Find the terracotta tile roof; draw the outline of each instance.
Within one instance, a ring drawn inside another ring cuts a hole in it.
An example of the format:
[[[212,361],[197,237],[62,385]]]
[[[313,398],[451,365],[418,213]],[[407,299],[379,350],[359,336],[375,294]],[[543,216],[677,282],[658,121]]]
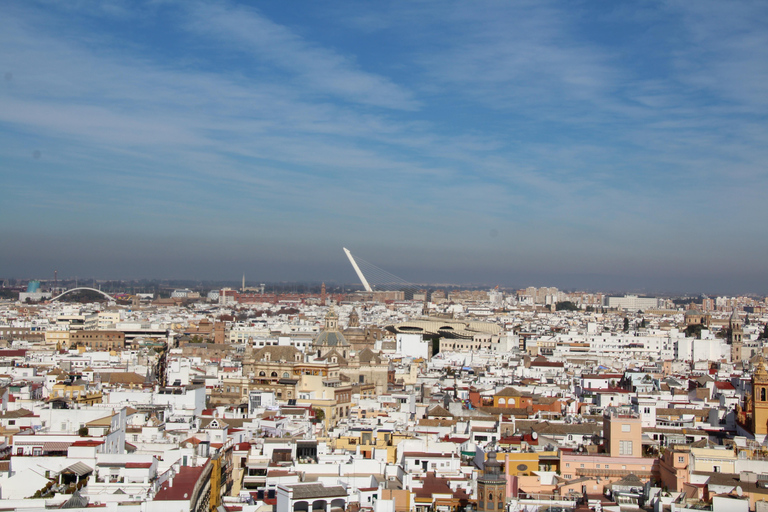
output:
[[[155,501],[179,501],[192,499],[192,495],[195,485],[203,472],[204,466],[192,467],[182,466],[173,479],[173,485],[170,484],[170,480],[163,483],[162,486],[154,498]]]

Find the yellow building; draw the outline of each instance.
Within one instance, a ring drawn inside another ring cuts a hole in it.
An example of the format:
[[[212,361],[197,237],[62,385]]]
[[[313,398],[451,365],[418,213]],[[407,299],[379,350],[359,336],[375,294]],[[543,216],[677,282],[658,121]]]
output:
[[[700,472],[735,473],[735,471],[737,457],[733,450],[723,447],[718,448],[690,448],[690,466],[692,471]]]
[[[556,471],[559,460],[559,456],[557,451],[549,452],[506,452],[497,454],[500,461],[505,463],[505,474],[512,476],[530,476],[536,471]]]
[[[340,449],[355,452],[359,449],[364,458],[373,458],[373,450],[386,450],[387,454],[387,462],[394,464],[397,462],[397,444],[401,441],[410,437],[408,434],[385,431],[362,430],[346,436],[342,436],[332,442],[333,449]]]
[[[45,345],[56,346],[64,348],[70,345],[70,330],[49,330],[45,332]]]
[[[75,403],[90,405],[102,402],[102,394],[99,392],[92,392],[88,390],[87,382],[80,379],[73,382],[67,381],[60,381],[53,386],[49,399],[63,399],[70,400]]]
[[[755,436],[763,436],[768,435],[768,373],[765,367],[764,361],[760,360],[752,376],[752,405],[751,409],[752,413],[751,424],[752,431]]]

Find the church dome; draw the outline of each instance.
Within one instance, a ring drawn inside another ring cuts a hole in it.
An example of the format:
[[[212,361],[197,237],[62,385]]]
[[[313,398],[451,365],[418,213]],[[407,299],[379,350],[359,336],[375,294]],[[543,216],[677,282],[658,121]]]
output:
[[[348,347],[349,344],[343,334],[338,330],[333,331],[323,330],[314,341],[315,346],[338,347]]]
[[[349,344],[344,336],[338,329],[338,315],[335,311],[332,305],[325,318],[325,329],[319,333],[314,342],[315,347],[349,347]]]

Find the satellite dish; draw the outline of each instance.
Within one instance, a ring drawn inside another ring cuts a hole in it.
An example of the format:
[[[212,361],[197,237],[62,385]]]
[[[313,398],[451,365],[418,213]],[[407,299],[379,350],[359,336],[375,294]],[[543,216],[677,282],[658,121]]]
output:
[[[737,496],[742,497],[743,495],[743,490],[741,486],[737,486],[736,489]]]
[[[537,432],[533,432],[531,435],[531,436],[533,440],[537,440],[538,438],[538,434]]]

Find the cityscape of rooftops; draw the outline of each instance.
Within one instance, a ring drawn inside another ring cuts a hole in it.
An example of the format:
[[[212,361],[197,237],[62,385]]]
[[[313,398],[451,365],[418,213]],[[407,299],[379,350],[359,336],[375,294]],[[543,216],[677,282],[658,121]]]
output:
[[[0,511],[26,512],[57,510],[124,512],[768,512],[768,202],[768,1],[652,0],[647,2],[396,0],[390,2],[234,0],[4,0],[0,10]]]

